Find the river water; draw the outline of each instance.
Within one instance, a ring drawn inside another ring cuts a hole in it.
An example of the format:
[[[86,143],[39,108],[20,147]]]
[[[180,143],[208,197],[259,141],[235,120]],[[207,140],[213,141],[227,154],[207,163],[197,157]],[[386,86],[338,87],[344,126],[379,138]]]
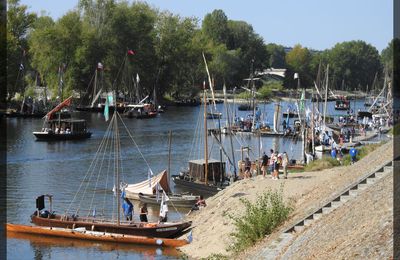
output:
[[[7,223],[30,224],[30,215],[35,211],[35,198],[42,194],[54,194],[53,209],[59,213],[68,208],[88,170],[108,125],[102,114],[74,112],[73,117],[86,119],[90,130],[93,134],[91,138],[83,141],[38,142],[31,132],[42,128],[43,121],[39,119],[25,119],[7,118],[7,124]],[[202,107],[169,107],[166,112],[153,119],[124,119],[125,124],[133,136],[141,152],[154,173],[160,172],[168,167],[169,130],[172,130],[171,163],[171,173],[176,174],[182,168],[187,166],[188,160],[203,155],[202,144],[195,140],[200,139],[202,133],[194,130],[204,122],[198,119],[202,114]],[[18,236],[7,239],[7,259],[141,259],[145,258],[158,259],[178,259],[179,254],[178,250],[144,246],[128,246],[77,241],[64,239],[51,239],[42,237]],[[254,160],[258,155],[259,140],[263,150],[267,151],[271,148],[289,153],[290,159],[300,159],[301,151],[301,142],[285,138],[257,137],[247,134],[237,134],[233,139],[236,161],[241,157],[240,146],[254,147],[249,157]],[[147,165],[127,134],[121,134],[122,166],[122,180],[127,183],[135,183],[147,179],[148,173]],[[111,185],[112,179],[99,175],[95,187],[89,186],[89,197],[83,204],[88,203],[91,199],[98,206],[97,211],[104,209],[111,212],[115,208]],[[260,109],[265,112],[267,121],[272,122],[274,103],[260,104]],[[220,153],[215,141],[209,136],[209,147],[212,151],[210,156],[219,160]],[[170,220],[178,220],[188,211],[170,208]],[[159,208],[149,208],[149,220],[156,220]],[[223,135],[222,139],[226,150],[230,152],[229,137]],[[344,113],[333,109],[334,102],[329,102],[328,107],[329,114]],[[352,102],[353,109],[361,108],[362,101]],[[238,115],[244,117],[251,112],[239,111]],[[217,104],[218,111],[224,111],[224,104]],[[208,120],[209,128],[213,128],[216,122]],[[286,111],[287,103],[282,102],[282,111]],[[135,202],[135,211],[138,212],[138,206]],[[226,121],[223,117],[221,125]]]

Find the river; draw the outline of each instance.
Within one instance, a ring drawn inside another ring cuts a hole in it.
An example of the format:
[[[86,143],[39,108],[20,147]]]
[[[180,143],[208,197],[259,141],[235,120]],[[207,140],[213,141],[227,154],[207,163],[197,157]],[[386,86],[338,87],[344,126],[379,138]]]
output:
[[[73,116],[86,119],[90,130],[93,134],[91,138],[83,141],[38,142],[31,132],[40,130],[44,122],[40,119],[27,119],[7,118],[7,125],[7,222],[11,223],[30,224],[30,216],[35,210],[35,198],[42,194],[54,194],[53,208],[56,212],[61,213],[58,209],[64,209],[68,207],[82,181],[83,177],[87,172],[108,125],[102,114],[74,112]],[[202,107],[169,107],[166,112],[152,119],[124,119],[125,124],[133,136],[140,150],[154,173],[160,172],[168,167],[168,132],[172,131],[171,174],[178,173],[181,168],[186,167],[190,155],[203,154],[202,146],[193,141],[195,137],[195,128],[199,124],[198,120]],[[145,258],[160,259],[178,259],[179,254],[178,250],[144,246],[127,246],[38,237],[9,237],[7,241],[7,259],[141,259]],[[131,143],[127,134],[121,134],[122,164],[122,180],[127,183],[135,183],[147,179],[148,169],[146,162],[142,159],[137,149]],[[272,148],[281,152],[286,151],[291,159],[300,159],[302,143],[286,138],[261,137],[262,149],[268,152]],[[241,157],[240,146],[254,147],[249,157],[254,160],[258,155],[259,139],[248,134],[237,134],[233,139],[236,161]],[[111,188],[104,188],[107,182],[109,186],[112,181],[100,175],[97,187],[104,187],[93,189],[95,201],[99,203],[105,197],[113,197]],[[269,103],[259,105],[261,111],[265,112],[267,121],[272,122],[274,104]],[[213,138],[209,137],[209,146],[212,150],[211,157],[219,159],[219,150]],[[179,220],[187,210],[177,212],[170,208],[170,220]],[[149,220],[157,220],[158,208],[149,208]],[[329,114],[344,113],[333,109],[334,102],[330,102],[328,106]],[[226,150],[230,152],[228,136],[224,136],[223,141]],[[102,205],[107,211],[115,207],[112,201]],[[352,102],[353,109],[362,108],[362,101]],[[225,114],[224,104],[217,104],[217,108]],[[244,117],[249,111],[239,111],[238,115]],[[287,103],[282,102],[282,111],[286,111]],[[213,120],[207,120],[212,128]],[[138,206],[135,202],[135,211],[138,212]],[[193,150],[192,145],[198,146]],[[223,117],[222,124],[226,121]],[[124,126],[120,125],[122,131]]]

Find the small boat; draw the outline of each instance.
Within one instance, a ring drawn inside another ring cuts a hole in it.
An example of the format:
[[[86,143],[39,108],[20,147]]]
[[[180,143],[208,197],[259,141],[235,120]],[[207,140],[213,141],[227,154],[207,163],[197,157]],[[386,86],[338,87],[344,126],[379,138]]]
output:
[[[86,120],[80,119],[61,119],[61,110],[65,107],[71,105],[72,96],[71,96],[55,107],[55,108],[45,115],[45,120],[44,125],[41,131],[32,132],[33,134],[38,140],[47,141],[74,140],[77,140],[89,138],[91,137],[92,133],[87,130]],[[51,119],[58,111],[58,119]]]
[[[87,130],[86,124],[86,120],[80,119],[63,119],[59,120],[55,119],[53,120],[48,120],[47,122],[48,126],[47,126],[40,131],[34,132],[33,131],[33,135],[40,141],[50,141],[71,140],[77,140],[86,139],[91,137],[92,133]]]
[[[344,98],[336,100],[335,106],[335,110],[349,110],[350,108],[350,101]]]
[[[138,244],[153,245],[169,247],[179,247],[188,244],[188,240],[182,239],[158,238],[120,234],[107,232],[103,232],[87,230],[83,228],[67,228],[47,227],[20,225],[13,224],[7,223],[6,225],[7,235],[12,232],[16,233],[35,234],[35,235],[68,238],[96,241],[121,243]],[[142,225],[146,225],[144,222]]]
[[[131,118],[141,119],[152,118],[156,117],[158,114],[157,110],[154,106],[153,104],[149,104],[145,103],[147,104],[128,105],[126,106],[127,110],[128,111],[124,112],[124,116]]]
[[[289,117],[290,118],[298,118],[298,112],[292,111],[288,111],[290,112],[283,112],[283,117],[285,118]]]
[[[245,104],[241,104],[238,106],[238,110],[241,111],[247,111],[254,110],[254,105],[247,103]]]
[[[207,119],[218,119],[222,118],[222,113],[220,112],[208,112],[207,115]]]
[[[169,201],[168,199],[167,203],[168,205],[181,208],[190,208],[197,202],[200,197],[195,195],[175,194],[168,194]],[[157,201],[157,196],[155,195],[149,195],[139,194],[139,198],[141,202],[156,205],[160,205],[161,198],[160,197]]]

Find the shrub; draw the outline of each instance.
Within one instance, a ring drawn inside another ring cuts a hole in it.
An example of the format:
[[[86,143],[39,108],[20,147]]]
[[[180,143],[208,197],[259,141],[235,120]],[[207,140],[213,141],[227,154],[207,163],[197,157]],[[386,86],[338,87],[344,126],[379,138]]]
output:
[[[258,241],[270,233],[285,220],[293,209],[290,203],[285,203],[282,194],[283,192],[281,187],[280,191],[274,190],[276,191],[269,190],[258,196],[255,203],[253,205],[249,200],[241,198],[240,200],[245,207],[245,214],[242,216],[228,216],[233,220],[237,230],[231,234],[235,239],[234,243],[229,249],[235,251],[240,251],[248,247],[253,245]]]

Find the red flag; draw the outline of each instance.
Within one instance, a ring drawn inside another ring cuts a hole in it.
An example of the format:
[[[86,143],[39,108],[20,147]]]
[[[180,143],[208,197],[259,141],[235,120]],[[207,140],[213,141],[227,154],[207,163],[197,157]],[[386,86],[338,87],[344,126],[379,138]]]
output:
[[[128,55],[134,55],[136,53],[132,50],[128,50]]]

